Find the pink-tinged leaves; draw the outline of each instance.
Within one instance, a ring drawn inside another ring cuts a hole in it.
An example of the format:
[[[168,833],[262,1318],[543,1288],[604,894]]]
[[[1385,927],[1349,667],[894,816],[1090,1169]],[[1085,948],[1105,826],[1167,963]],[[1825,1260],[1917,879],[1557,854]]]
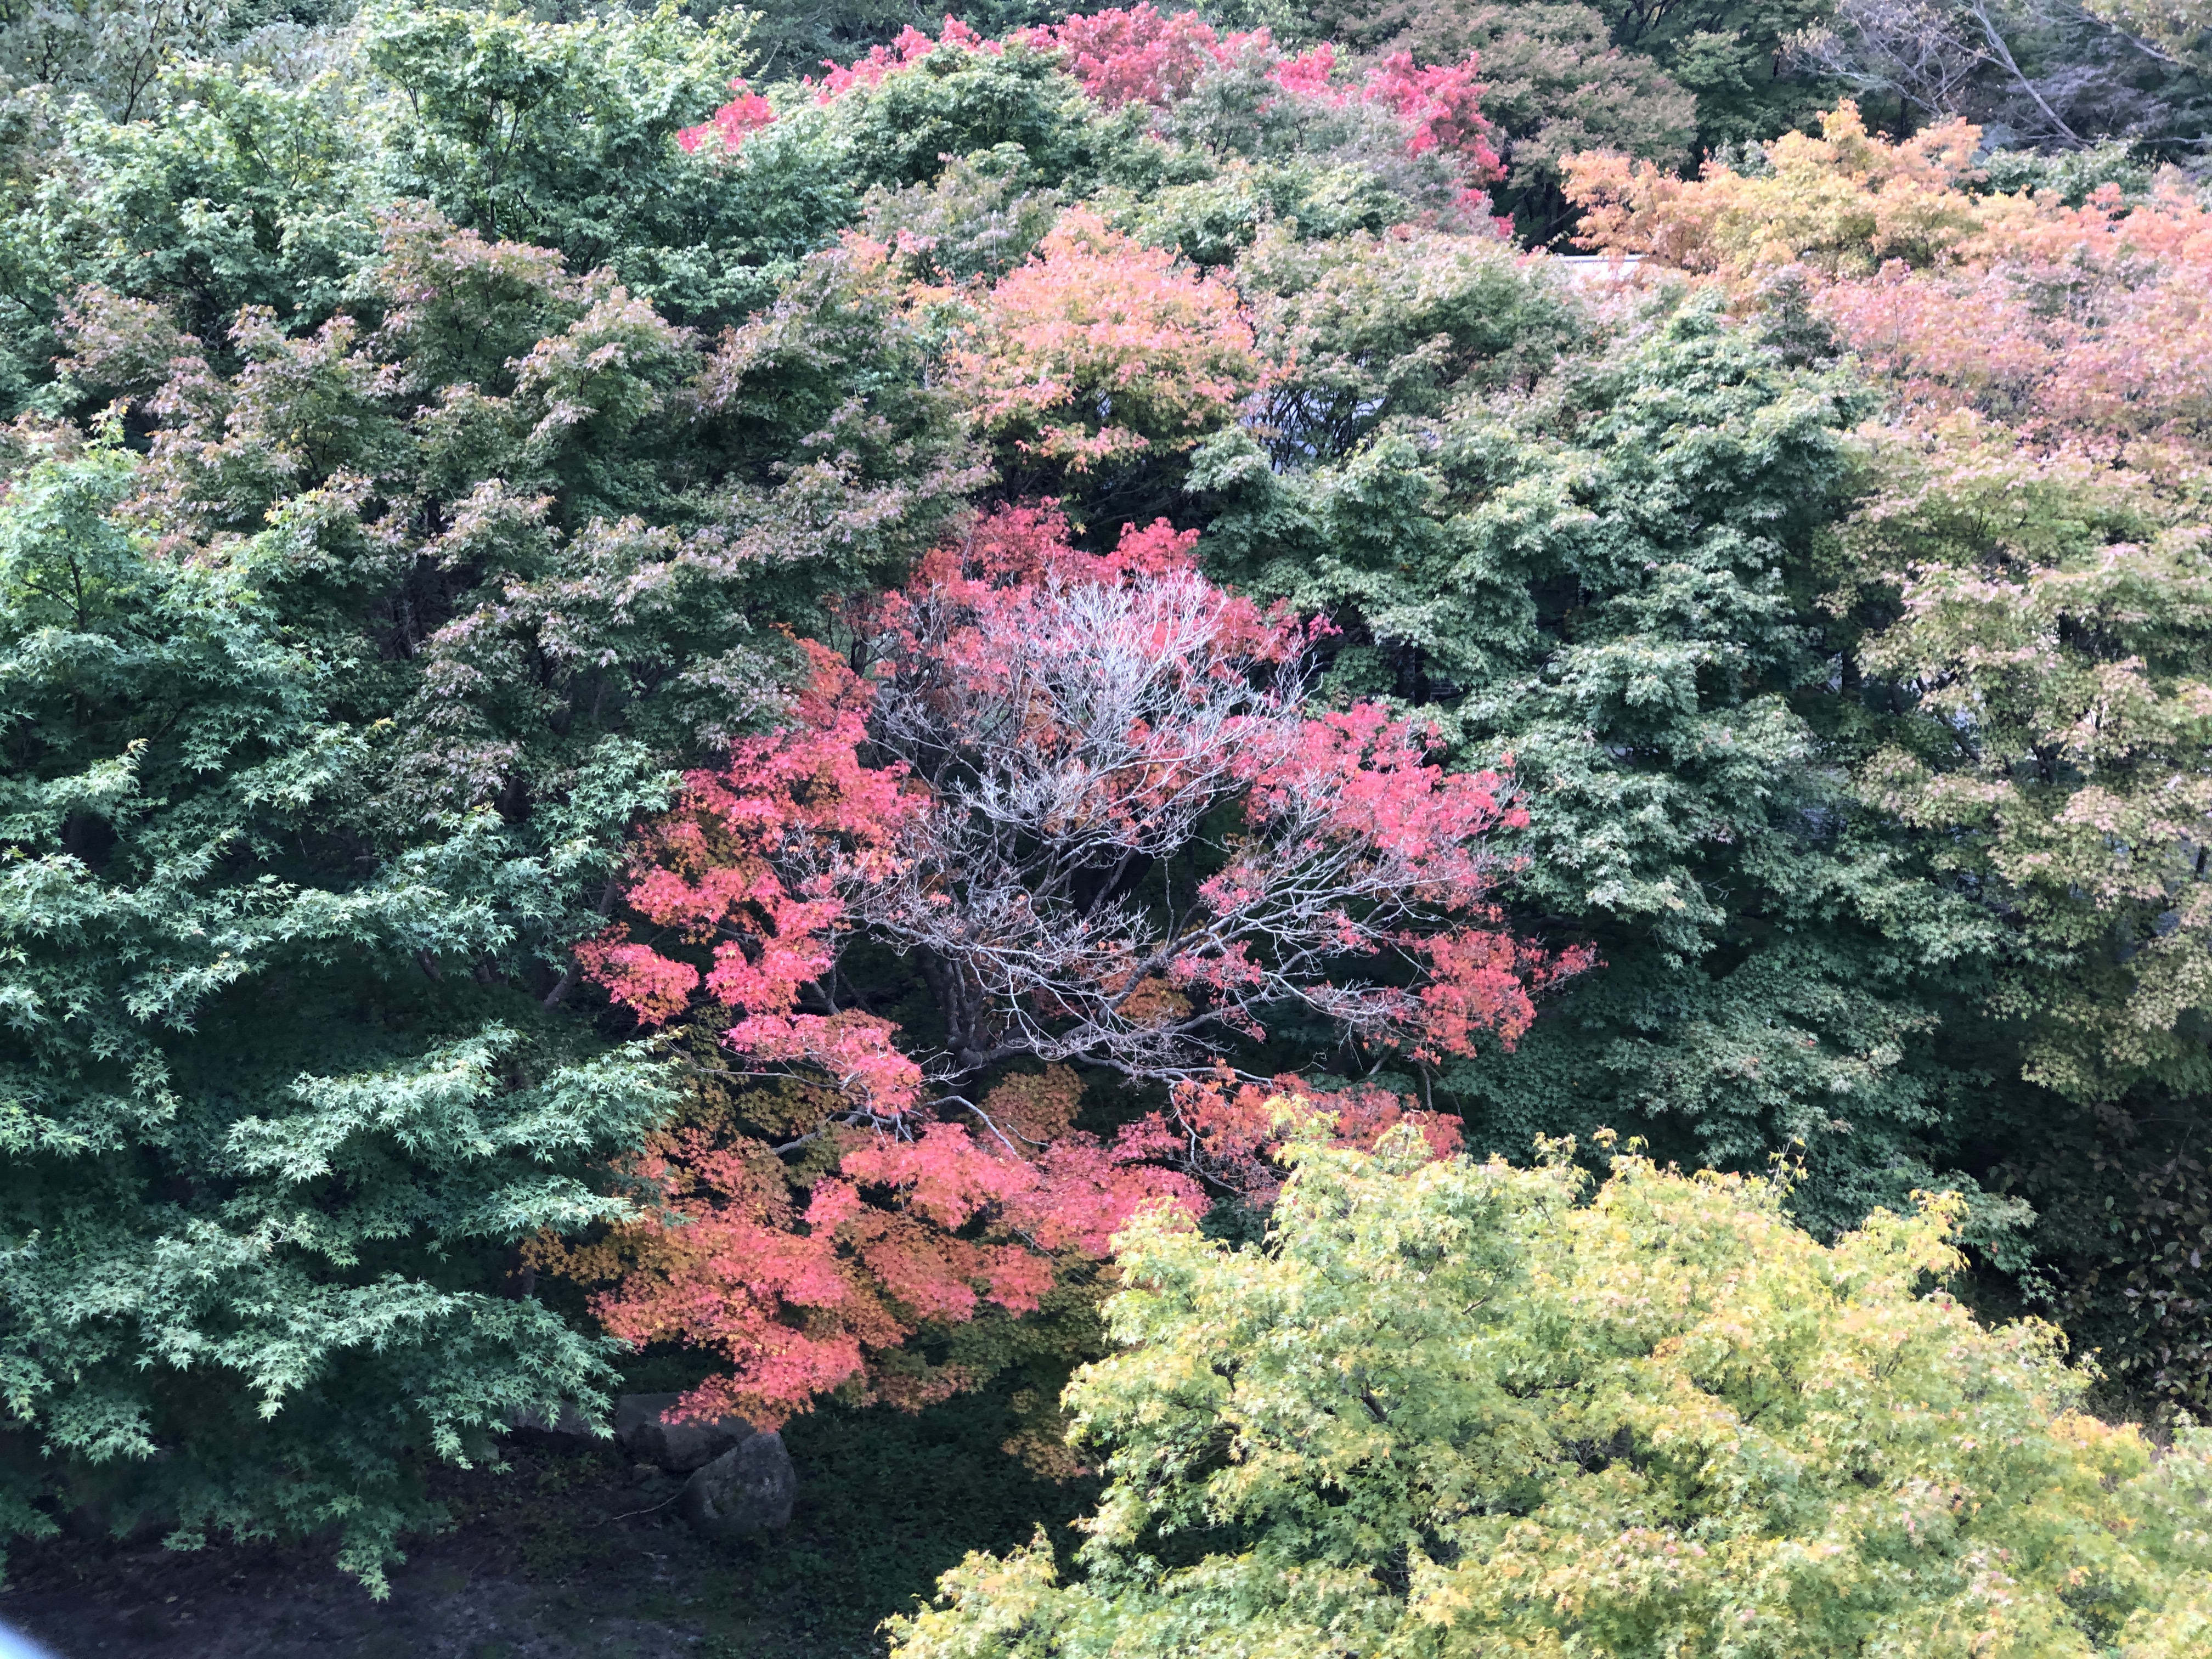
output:
[[[1226,42],[1194,12],[1162,13],[1149,3],[1133,7],[1069,16],[1061,24],[1032,28],[1027,37],[1038,46],[1056,46],[1065,52],[1067,67],[1093,99],[1109,110],[1136,101],[1163,108],[1188,96],[1204,71],[1220,64],[1246,36],[1231,35]]]
[[[1469,181],[1480,182],[1501,179],[1504,169],[1492,142],[1499,136],[1493,124],[1480,113],[1480,100],[1486,88],[1474,79],[1479,62],[1473,54],[1458,64],[1416,67],[1409,52],[1386,56],[1370,73],[1364,96],[1389,106],[1413,129],[1407,149],[1415,155],[1436,149],[1461,158]]]
[[[1261,378],[1252,331],[1236,294],[1228,285],[1188,268],[1171,252],[1138,244],[1085,208],[1066,211],[1032,257],[978,299],[974,318],[961,330],[945,356],[948,382],[969,400],[979,431],[1017,453],[1080,474],[1146,450],[1182,450],[1229,419]]]
[[[1485,88],[1475,78],[1478,63],[1473,55],[1455,64],[1416,66],[1407,52],[1388,57],[1353,80],[1345,77],[1335,46],[1323,42],[1296,54],[1281,50],[1267,29],[1221,33],[1194,12],[1164,13],[1146,3],[1071,15],[1058,24],[1030,27],[1007,37],[1036,50],[1060,52],[1067,71],[1099,105],[1110,111],[1134,103],[1166,110],[1190,97],[1206,76],[1254,63],[1290,98],[1336,106],[1357,100],[1386,107],[1404,124],[1408,154],[1440,150],[1459,161],[1471,195],[1504,173],[1494,143],[1499,135],[1479,108]],[[888,46],[878,45],[846,67],[827,61],[815,95],[822,104],[876,88],[890,77],[908,73],[941,51],[1000,55],[1008,42],[988,39],[948,15],[937,38],[909,25]],[[681,131],[678,141],[690,152],[735,153],[748,136],[775,121],[774,111],[741,80],[731,83],[738,95],[704,124]]]
[[[1000,42],[984,39],[968,25],[951,15],[945,16],[942,33],[936,40],[911,26],[904,27],[889,46],[878,46],[845,68],[824,59],[823,66],[828,72],[821,82],[817,100],[824,105],[854,89],[878,87],[887,76],[911,69],[942,46],[998,56],[1005,49]]]
[[[722,155],[736,155],[748,136],[773,124],[776,118],[773,108],[765,98],[750,91],[743,77],[731,81],[730,88],[738,94],[732,100],[717,109],[707,123],[678,131],[677,142],[686,153],[696,153],[703,148],[718,149]]]
[[[578,945],[577,957],[586,977],[607,988],[615,1000],[631,1009],[646,1024],[659,1024],[684,1012],[701,979],[698,970],[688,963],[671,960],[647,946],[628,941],[626,927],[618,924],[604,934]]]
[[[824,1077],[842,1097],[872,1119],[893,1119],[914,1108],[921,1095],[924,1079],[920,1067],[891,1042],[897,1027],[888,1021],[854,1010],[827,1016],[788,1012],[757,1014],[738,1023],[722,1035],[731,1051],[758,1064],[799,1067]]]

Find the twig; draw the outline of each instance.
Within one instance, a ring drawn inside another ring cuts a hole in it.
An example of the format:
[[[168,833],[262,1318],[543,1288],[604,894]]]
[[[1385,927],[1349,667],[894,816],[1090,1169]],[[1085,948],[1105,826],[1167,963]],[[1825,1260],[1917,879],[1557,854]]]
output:
[[[610,1517],[610,1521],[620,1521],[654,1512],[675,1502],[683,1493],[680,1486],[678,1491],[659,1504],[637,1510]]]

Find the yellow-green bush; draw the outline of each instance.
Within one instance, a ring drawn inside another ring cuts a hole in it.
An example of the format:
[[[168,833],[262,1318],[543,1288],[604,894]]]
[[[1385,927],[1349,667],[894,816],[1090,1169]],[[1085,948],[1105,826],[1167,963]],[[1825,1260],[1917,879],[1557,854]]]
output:
[[[2201,1655],[2212,1632],[2212,1439],[2187,1431],[2168,1452],[2080,1410],[2085,1373],[2063,1363],[2055,1332],[2033,1321],[1988,1329],[1939,1287],[1955,1266],[1956,1204],[1939,1197],[1824,1246],[1790,1221],[1776,1182],[1671,1171],[1624,1156],[1590,1200],[1570,1163],[1430,1162],[1410,1139],[1372,1155],[1304,1143],[1267,1244],[1231,1250],[1171,1215],[1146,1218],[1121,1241],[1126,1287],[1109,1305],[1119,1354],[1080,1373],[1068,1395],[1080,1437],[1108,1451],[1110,1483],[1066,1583],[1046,1540],[1004,1559],[975,1555],[942,1581],[941,1607],[894,1624],[896,1659],[981,1659],[999,1656],[1941,1656]]]

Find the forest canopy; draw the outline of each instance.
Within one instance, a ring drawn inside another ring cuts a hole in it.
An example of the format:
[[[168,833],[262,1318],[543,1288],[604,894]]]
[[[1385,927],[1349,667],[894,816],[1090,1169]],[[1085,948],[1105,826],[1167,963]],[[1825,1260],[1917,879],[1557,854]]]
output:
[[[517,1423],[603,1415],[639,1355],[697,1362],[682,1410],[771,1425],[830,1400],[914,1408],[1010,1376],[1037,1379],[1018,1450],[1076,1467],[1054,1401],[1117,1459],[1168,1455],[1145,1413],[1192,1342],[1301,1253],[1352,1246],[1323,1191],[1401,1208],[1450,1274],[1492,1275],[1497,1373],[1460,1380],[1499,1399],[1547,1366],[1572,1402],[1498,1407],[1525,1430],[1528,1463],[1447,1516],[1434,1493],[1375,1496],[1426,1564],[1313,1533],[1216,1470],[1115,1485],[1079,1568],[1049,1553],[975,1567],[898,1639],[916,1655],[963,1648],[1005,1600],[1100,1630],[1176,1627],[1223,1540],[1260,1538],[1327,1575],[1374,1642],[1476,1595],[1457,1564],[1567,1550],[1564,1520],[1475,1540],[1475,1516],[1568,1514],[1671,1551],[1711,1495],[1632,1440],[1683,1389],[1732,1479],[1800,1460],[1803,1509],[1707,1517],[1739,1528],[1667,1607],[1626,1591],[1572,1629],[1481,1589],[1483,1627],[1718,1652],[1714,1620],[1803,1617],[1776,1562],[1841,1527],[1834,1583],[1881,1577],[1856,1466],[1821,1437],[1868,1327],[1915,1355],[1923,1402],[2000,1371],[2004,1457],[1909,1415],[1905,1382],[1849,1420],[1959,1565],[1984,1547],[2106,1563],[2091,1595],[2023,1567],[2017,1618],[2189,1650],[2197,1546],[2160,1528],[2212,1407],[2212,206],[2198,173],[2200,33],[2103,6],[2060,19],[1979,3],[860,8],[175,5],[120,0],[0,10],[0,1530],[330,1539],[370,1586],[434,1524],[421,1470],[490,1463]],[[1576,1324],[1607,1274],[1735,1279],[1756,1259],[1731,1352],[1788,1408]],[[2031,1540],[1967,1515],[2044,1475],[2070,1494]],[[1896,1591],[1901,1629],[1985,1593],[1934,1577]],[[1491,1406],[1414,1435],[1461,1459]]]

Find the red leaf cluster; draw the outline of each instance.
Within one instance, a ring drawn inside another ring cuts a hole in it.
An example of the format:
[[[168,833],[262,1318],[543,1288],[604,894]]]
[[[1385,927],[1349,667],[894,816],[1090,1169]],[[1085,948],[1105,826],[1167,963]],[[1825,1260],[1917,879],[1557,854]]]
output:
[[[1039,27],[1028,31],[1028,38],[1041,46],[1057,46],[1065,52],[1068,69],[1093,98],[1109,111],[1135,101],[1162,108],[1188,96],[1205,71],[1224,61],[1253,34],[1232,34],[1224,40],[1195,12],[1162,13],[1148,2],[1137,6],[1069,16],[1060,25]]]
[[[942,46],[997,56],[1004,52],[1003,43],[980,36],[970,26],[947,14],[940,36],[936,40],[910,25],[902,28],[889,46],[877,46],[849,65],[842,67],[827,59],[822,64],[826,71],[817,101],[826,104],[854,88],[878,87],[889,76],[911,68]]]
[[[900,1353],[923,1325],[965,1323],[990,1304],[1013,1315],[1034,1311],[1055,1279],[1055,1252],[1103,1255],[1107,1241],[1140,1203],[1166,1201],[1203,1209],[1192,1178],[1142,1160],[1151,1149],[1069,1132],[1043,1148],[1023,1148],[940,1120],[916,1121],[903,1133],[878,1133],[840,1123],[827,1130],[837,1161],[801,1188],[766,1142],[713,1124],[684,1126],[656,1137],[635,1170],[662,1192],[662,1212],[605,1243],[572,1252],[543,1251],[548,1264],[576,1276],[615,1280],[593,1303],[610,1331],[637,1344],[673,1340],[718,1352],[732,1368],[687,1396],[684,1409],[693,1416],[736,1413],[759,1423],[777,1424],[823,1393],[859,1382],[866,1395],[912,1407],[953,1393],[968,1380],[958,1366],[931,1366]]]
[[[1392,108],[1410,127],[1407,148],[1413,155],[1439,148],[1464,158],[1469,181],[1495,179],[1504,170],[1492,143],[1496,130],[1480,112],[1479,100],[1486,88],[1474,79],[1479,60],[1472,54],[1457,64],[1415,68],[1410,53],[1397,53],[1373,66],[1356,88],[1338,82],[1336,48],[1325,41],[1300,54],[1283,54],[1267,29],[1220,34],[1194,13],[1163,14],[1147,1],[1133,8],[1108,9],[1027,31],[1029,40],[1063,50],[1071,71],[1096,100],[1111,110],[1135,101],[1165,108],[1189,96],[1206,72],[1257,52],[1267,63],[1267,76],[1291,94],[1340,104],[1354,97]]]
[[[1492,140],[1498,137],[1496,127],[1480,112],[1480,101],[1486,88],[1474,79],[1479,62],[1473,53],[1458,64],[1416,67],[1409,52],[1388,56],[1370,72],[1362,94],[1369,100],[1388,103],[1413,130],[1407,149],[1416,155],[1435,148],[1461,158],[1466,177],[1473,183],[1501,179],[1505,170]]]
[[[707,123],[680,130],[676,136],[680,147],[688,153],[695,153],[710,141],[719,143],[722,154],[736,154],[748,135],[775,123],[775,110],[765,98],[750,91],[745,80],[738,77],[728,83],[738,97],[717,109]]]

